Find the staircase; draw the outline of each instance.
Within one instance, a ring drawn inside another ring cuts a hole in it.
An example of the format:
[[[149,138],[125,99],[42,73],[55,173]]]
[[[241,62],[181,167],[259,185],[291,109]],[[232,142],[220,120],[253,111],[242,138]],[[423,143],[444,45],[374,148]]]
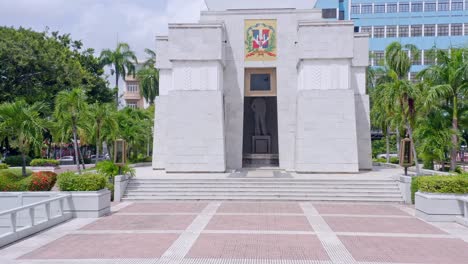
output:
[[[140,200],[287,200],[298,201],[302,200],[321,201],[378,202],[403,202],[402,195],[396,182],[390,179],[305,179],[283,178],[232,178],[198,179],[144,178],[135,178],[130,180],[123,199],[135,201]]]

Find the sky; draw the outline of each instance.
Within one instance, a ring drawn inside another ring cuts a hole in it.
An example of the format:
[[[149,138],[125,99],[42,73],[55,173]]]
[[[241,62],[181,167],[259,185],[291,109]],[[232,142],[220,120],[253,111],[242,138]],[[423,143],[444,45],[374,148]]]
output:
[[[30,28],[37,31],[43,31],[48,27],[50,32],[55,31],[62,33],[70,33],[73,40],[82,40],[86,48],[94,48],[97,56],[104,48],[115,48],[117,41],[128,43],[140,59],[145,59],[144,48],[155,49],[155,35],[167,35],[167,23],[172,22],[198,22],[200,11],[207,9],[203,0],[0,0],[0,26],[9,26]]]

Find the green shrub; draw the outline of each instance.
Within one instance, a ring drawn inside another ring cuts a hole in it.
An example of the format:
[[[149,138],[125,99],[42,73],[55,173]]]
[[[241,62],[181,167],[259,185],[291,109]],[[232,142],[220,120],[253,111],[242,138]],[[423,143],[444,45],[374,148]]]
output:
[[[72,172],[66,172],[58,175],[58,186],[61,191],[97,191],[106,188],[108,182],[107,177],[101,174],[87,173],[79,175]]]
[[[18,156],[9,156],[5,158],[4,163],[8,164],[10,166],[22,166],[23,164],[23,160],[21,155],[16,155]],[[26,166],[29,166],[31,161],[31,158],[28,156],[26,156]]]
[[[2,163],[0,163],[0,170],[8,169],[9,168],[8,164]]]
[[[27,191],[29,190],[30,182],[30,177],[22,177],[21,174],[19,175],[13,172],[12,169],[4,169],[6,170],[1,170],[0,175],[0,191]]]
[[[59,161],[58,160],[48,159],[34,159],[30,162],[30,166],[35,166],[42,167],[51,166],[55,167],[59,165]]]
[[[399,158],[397,157],[390,157],[390,163],[395,164],[399,164]]]
[[[52,189],[56,182],[57,178],[57,174],[53,172],[47,171],[43,171],[45,172],[36,172],[31,175],[31,179],[30,181],[31,183],[29,189],[31,191],[49,191]]]
[[[119,166],[118,166],[111,161],[102,161],[97,164],[96,167],[97,172],[106,176],[109,178],[119,175]],[[134,174],[135,170],[127,165],[122,166],[122,174],[127,174],[131,176],[131,177],[135,175]]]
[[[414,196],[417,191],[432,193],[439,193],[462,194],[468,194],[468,173],[463,174],[450,176],[443,176],[439,175],[435,176],[424,176],[414,177],[411,184],[412,200],[414,204]]]

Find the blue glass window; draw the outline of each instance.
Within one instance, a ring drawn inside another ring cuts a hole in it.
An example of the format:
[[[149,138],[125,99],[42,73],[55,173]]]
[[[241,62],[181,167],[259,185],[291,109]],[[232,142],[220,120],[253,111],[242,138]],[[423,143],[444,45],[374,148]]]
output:
[[[439,0],[438,7],[438,11],[449,11],[450,7],[450,4],[448,0]]]
[[[370,4],[363,4],[361,7],[361,13],[364,14],[368,14],[372,13],[372,5]]]
[[[351,8],[351,13],[354,14],[360,14],[360,6],[358,5],[352,5]]]
[[[463,1],[461,0],[452,0],[451,11],[452,9],[452,11],[463,10]]]
[[[411,5],[411,12],[422,12],[423,10],[423,3],[421,2],[412,2]]]
[[[385,4],[377,4],[375,5],[374,6],[374,13],[385,13]]]
[[[397,4],[395,3],[388,3],[387,6],[387,13],[396,13],[397,11]]]
[[[424,7],[424,11],[427,12],[435,12],[436,10],[436,2],[425,2]]]
[[[409,12],[409,3],[400,3],[399,6],[399,12]]]

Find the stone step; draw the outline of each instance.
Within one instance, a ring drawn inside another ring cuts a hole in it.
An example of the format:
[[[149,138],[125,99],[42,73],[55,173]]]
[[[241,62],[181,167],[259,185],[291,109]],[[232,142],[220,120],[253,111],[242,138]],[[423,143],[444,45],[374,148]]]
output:
[[[365,196],[357,197],[304,197],[282,196],[215,196],[217,197],[209,196],[179,196],[173,195],[171,196],[167,195],[165,196],[134,196],[130,197],[124,196],[121,200],[128,201],[155,200],[230,200],[255,201],[259,200],[268,201],[276,201],[280,200],[283,201],[325,201],[348,202],[365,202],[388,203],[401,203],[403,202],[401,198],[389,197],[369,197]]]
[[[401,197],[401,193],[368,193],[364,192],[360,193],[333,192],[320,193],[300,192],[246,192],[242,191],[220,192],[181,192],[175,191],[153,192],[142,192],[138,191],[134,192],[130,191],[125,194],[127,196],[164,196],[168,195],[173,196],[211,196],[211,197],[231,195],[240,196],[278,196],[305,197],[352,197],[356,196],[377,197]]]
[[[352,192],[363,193],[367,192],[378,193],[384,192],[389,193],[400,193],[400,191],[397,187],[393,188],[365,188],[367,189],[359,188],[291,188],[287,187],[283,188],[261,188],[260,186],[252,187],[244,188],[246,187],[238,188],[231,187],[227,188],[218,188],[214,187],[208,188],[190,188],[192,187],[183,188],[176,186],[174,187],[136,187],[127,188],[127,192],[159,192],[178,191],[185,192],[183,191],[200,192],[230,192],[234,191],[251,192],[312,192],[316,193],[327,192]]]

